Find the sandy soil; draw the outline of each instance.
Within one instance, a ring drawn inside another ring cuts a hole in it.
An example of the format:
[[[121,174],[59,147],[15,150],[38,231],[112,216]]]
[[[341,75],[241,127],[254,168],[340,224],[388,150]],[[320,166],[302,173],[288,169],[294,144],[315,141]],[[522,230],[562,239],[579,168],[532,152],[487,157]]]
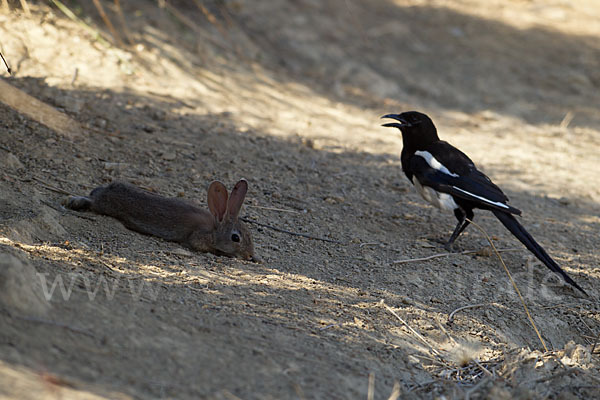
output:
[[[170,398],[245,399],[489,398],[494,399],[597,398],[600,392],[598,336],[600,332],[599,289],[600,180],[598,166],[600,111],[600,27],[595,0],[429,1],[420,0],[332,1],[208,1],[204,13],[192,2],[178,1],[169,9],[142,0],[123,2],[126,30],[110,2],[103,3],[125,46],[107,44],[57,10],[31,2],[31,17],[17,8],[0,16],[0,48],[14,67],[12,78],[3,72],[3,80],[71,117],[82,127],[75,137],[0,103],[0,397],[20,399]],[[492,216],[480,211],[475,218],[494,240],[515,280],[548,351],[543,347],[503,269],[481,232],[471,227],[456,244],[469,254],[446,254],[437,241],[449,237],[455,220],[426,205],[414,192],[400,169],[401,137],[380,125],[380,115],[410,109],[425,111],[437,122],[440,136],[464,150],[511,197],[511,203],[524,211],[523,224],[591,297],[583,298],[540,265]],[[69,212],[60,208],[61,192],[84,194],[97,185],[121,178],[162,194],[204,204],[208,182],[217,178],[230,187],[243,176],[251,185],[243,215],[253,221],[334,241],[311,240],[251,224],[256,250],[265,262],[260,264],[190,252],[171,242],[130,232],[112,218]],[[113,41],[91,1],[67,4],[91,26]],[[394,262],[445,254],[425,261]]]

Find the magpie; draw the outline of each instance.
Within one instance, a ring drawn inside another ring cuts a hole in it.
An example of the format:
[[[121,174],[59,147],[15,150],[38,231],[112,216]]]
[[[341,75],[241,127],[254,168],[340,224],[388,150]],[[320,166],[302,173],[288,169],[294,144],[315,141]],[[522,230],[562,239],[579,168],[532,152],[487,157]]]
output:
[[[427,115],[413,110],[399,114],[387,114],[382,117],[396,120],[397,122],[383,124],[384,127],[396,127],[402,132],[403,148],[401,154],[401,165],[405,174],[415,187],[417,192],[427,201],[439,209],[453,212],[458,222],[445,247],[450,252],[454,242],[474,218],[473,209],[481,209],[491,211],[510,232],[530,251],[551,270],[562,277],[565,281],[586,295],[588,294],[553,260],[516,219],[515,215],[521,215],[521,211],[507,204],[509,198],[485,174],[478,170],[470,158],[452,145],[439,139],[435,125]]]

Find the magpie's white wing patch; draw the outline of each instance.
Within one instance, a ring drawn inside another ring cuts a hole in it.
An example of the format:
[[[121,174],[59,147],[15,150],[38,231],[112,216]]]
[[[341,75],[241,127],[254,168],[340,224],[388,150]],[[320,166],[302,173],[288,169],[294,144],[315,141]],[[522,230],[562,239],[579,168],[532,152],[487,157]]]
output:
[[[447,166],[442,164],[433,154],[434,152],[420,150],[415,152],[410,161],[410,168],[413,174],[411,179],[420,195],[431,204],[443,210],[452,210],[458,208],[457,201],[466,200],[474,203],[474,207],[480,206],[493,208],[515,214],[520,214],[520,211],[506,204],[507,197],[482,173],[469,163],[468,170],[461,175],[450,171]]]
[[[460,188],[455,186],[451,187],[467,195],[482,201],[485,203],[506,209],[507,209],[511,208],[509,206],[503,203],[490,200],[485,198],[481,196],[476,195]]]
[[[428,164],[432,168],[445,174],[449,175],[453,177],[459,177],[459,175],[451,172],[442,164],[430,153],[428,151],[424,151],[418,150],[414,154],[423,158]]]

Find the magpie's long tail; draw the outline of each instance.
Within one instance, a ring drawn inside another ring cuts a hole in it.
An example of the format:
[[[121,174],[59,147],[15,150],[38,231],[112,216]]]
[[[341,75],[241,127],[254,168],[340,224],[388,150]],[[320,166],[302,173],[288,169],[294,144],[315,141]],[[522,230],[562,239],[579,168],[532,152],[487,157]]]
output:
[[[502,211],[492,210],[494,214],[500,221],[519,241],[525,245],[527,249],[531,252],[552,271],[562,276],[564,280],[587,296],[587,293],[553,260],[516,219],[513,215]]]

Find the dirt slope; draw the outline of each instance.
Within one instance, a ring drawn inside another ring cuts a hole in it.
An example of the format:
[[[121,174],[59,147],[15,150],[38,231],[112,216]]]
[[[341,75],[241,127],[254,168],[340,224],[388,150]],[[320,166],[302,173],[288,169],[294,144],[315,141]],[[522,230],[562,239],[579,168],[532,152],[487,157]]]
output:
[[[204,12],[193,2],[179,1],[164,9],[145,1],[124,2],[125,30],[111,2],[103,3],[125,46],[107,45],[57,10],[33,3],[31,17],[16,9],[0,16],[0,48],[13,65],[14,75],[2,79],[81,123],[80,135],[73,138],[0,103],[0,332],[0,398],[54,398],[367,399],[370,386],[376,399],[387,399],[394,392],[404,398],[595,398],[599,389],[599,281],[600,183],[597,164],[600,147],[600,47],[597,3],[592,0],[564,1],[312,1],[243,1],[206,2]],[[505,273],[481,232],[471,227],[456,244],[469,254],[446,254],[438,241],[449,237],[455,220],[423,203],[400,170],[401,137],[379,126],[381,114],[420,109],[436,121],[440,136],[464,150],[524,211],[523,224],[591,297],[583,298],[540,265],[492,216],[480,211],[475,218],[494,240],[518,285],[548,351],[543,347]],[[162,194],[204,204],[208,182],[217,178],[230,187],[242,176],[251,185],[243,214],[250,220],[331,241],[313,240],[250,224],[261,264],[190,252],[173,243],[131,232],[111,218],[61,210],[59,190],[79,195],[114,179],[126,180]],[[92,27],[111,39],[92,2],[68,3]],[[32,290],[39,294],[29,303],[22,298]]]

